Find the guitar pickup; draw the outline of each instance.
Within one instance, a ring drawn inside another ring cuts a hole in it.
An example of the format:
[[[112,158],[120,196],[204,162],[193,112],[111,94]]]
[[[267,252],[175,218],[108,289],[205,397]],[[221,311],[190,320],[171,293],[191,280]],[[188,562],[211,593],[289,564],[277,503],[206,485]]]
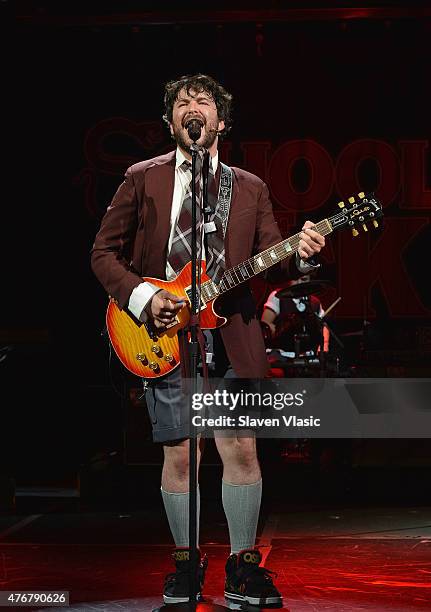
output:
[[[186,293],[189,300],[191,307],[192,301],[192,289],[190,285],[189,287],[185,288],[185,293]],[[200,296],[200,310],[204,310],[206,307],[206,303],[202,292],[201,290]],[[198,304],[199,302],[199,297],[197,289],[196,291],[196,304]]]

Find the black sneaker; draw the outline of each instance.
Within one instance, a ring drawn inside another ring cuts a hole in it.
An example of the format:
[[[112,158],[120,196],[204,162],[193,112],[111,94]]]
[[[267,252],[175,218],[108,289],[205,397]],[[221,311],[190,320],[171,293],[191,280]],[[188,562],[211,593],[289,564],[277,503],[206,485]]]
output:
[[[252,549],[242,551],[237,554],[232,554],[228,559],[226,565],[225,598],[236,601],[244,601],[252,605],[256,605],[260,606],[278,604],[282,604],[282,596],[274,585],[271,576],[274,572],[259,566],[262,559],[262,554],[257,550]]]
[[[172,554],[176,567],[176,571],[167,575],[165,581],[163,598],[165,603],[175,604],[189,601],[189,568],[190,564],[189,557],[189,548],[177,548]],[[198,587],[199,585],[198,599],[200,599],[205,576],[205,573],[208,563],[206,555],[202,558],[198,549]]]

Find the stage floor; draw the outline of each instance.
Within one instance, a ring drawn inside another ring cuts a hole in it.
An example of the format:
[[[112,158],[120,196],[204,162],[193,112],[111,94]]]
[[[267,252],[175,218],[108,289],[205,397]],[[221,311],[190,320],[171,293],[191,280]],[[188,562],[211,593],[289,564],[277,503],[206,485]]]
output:
[[[423,507],[344,507],[339,504],[318,509],[310,505],[300,506],[268,500],[264,506],[258,533],[265,566],[277,573],[276,583],[284,597],[284,609],[293,612],[337,612],[426,610],[431,608],[431,509]],[[99,508],[62,504],[61,500],[50,501],[40,512],[0,518],[0,590],[70,590],[71,608],[46,608],[51,610],[110,611],[126,610],[147,612],[156,609],[162,604],[160,595],[165,573],[172,571],[170,537],[160,501],[153,500],[146,509],[104,511]],[[202,510],[201,548],[208,556],[209,564],[204,592],[206,601],[226,605],[223,595],[224,563],[229,552],[226,522],[221,508],[211,500],[207,503],[203,499]],[[16,610],[36,610],[41,608],[25,607]],[[231,605],[232,609],[243,609],[237,605]]]

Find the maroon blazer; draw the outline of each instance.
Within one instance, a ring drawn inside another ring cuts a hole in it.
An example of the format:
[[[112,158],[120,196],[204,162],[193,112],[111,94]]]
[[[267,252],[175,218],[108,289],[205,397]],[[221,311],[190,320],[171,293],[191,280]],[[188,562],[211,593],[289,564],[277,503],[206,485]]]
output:
[[[170,230],[170,217],[174,186],[175,168],[175,151],[135,164],[127,170],[124,181],[118,189],[104,216],[91,253],[91,263],[93,271],[107,292],[118,301],[120,308],[127,308],[130,294],[142,281],[143,276],[164,279]],[[241,263],[252,255],[273,245],[282,239],[274,217],[267,187],[263,181],[256,176],[238,168],[233,168],[233,188],[230,212],[225,240],[226,266],[230,267]],[[247,282],[224,295],[219,310],[230,319],[221,331],[227,354],[237,376],[246,378],[266,376],[268,365],[260,324],[256,317],[255,304]],[[296,266],[287,260],[282,267],[293,276],[300,276]],[[220,165],[215,179],[219,181]]]

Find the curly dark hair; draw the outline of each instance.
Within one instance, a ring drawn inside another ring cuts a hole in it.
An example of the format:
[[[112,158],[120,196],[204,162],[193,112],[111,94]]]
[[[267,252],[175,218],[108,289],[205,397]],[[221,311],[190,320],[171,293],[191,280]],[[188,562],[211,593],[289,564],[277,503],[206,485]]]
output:
[[[225,90],[221,85],[210,76],[202,74],[186,75],[176,80],[169,81],[165,86],[164,105],[165,103],[165,113],[162,118],[167,124],[172,123],[173,111],[174,104],[178,97],[180,90],[185,89],[188,95],[191,89],[198,93],[203,92],[211,96],[216,106],[219,119],[224,121],[225,125],[224,129],[220,132],[219,136],[225,136],[231,128],[232,122],[231,116],[232,108],[232,95]]]

